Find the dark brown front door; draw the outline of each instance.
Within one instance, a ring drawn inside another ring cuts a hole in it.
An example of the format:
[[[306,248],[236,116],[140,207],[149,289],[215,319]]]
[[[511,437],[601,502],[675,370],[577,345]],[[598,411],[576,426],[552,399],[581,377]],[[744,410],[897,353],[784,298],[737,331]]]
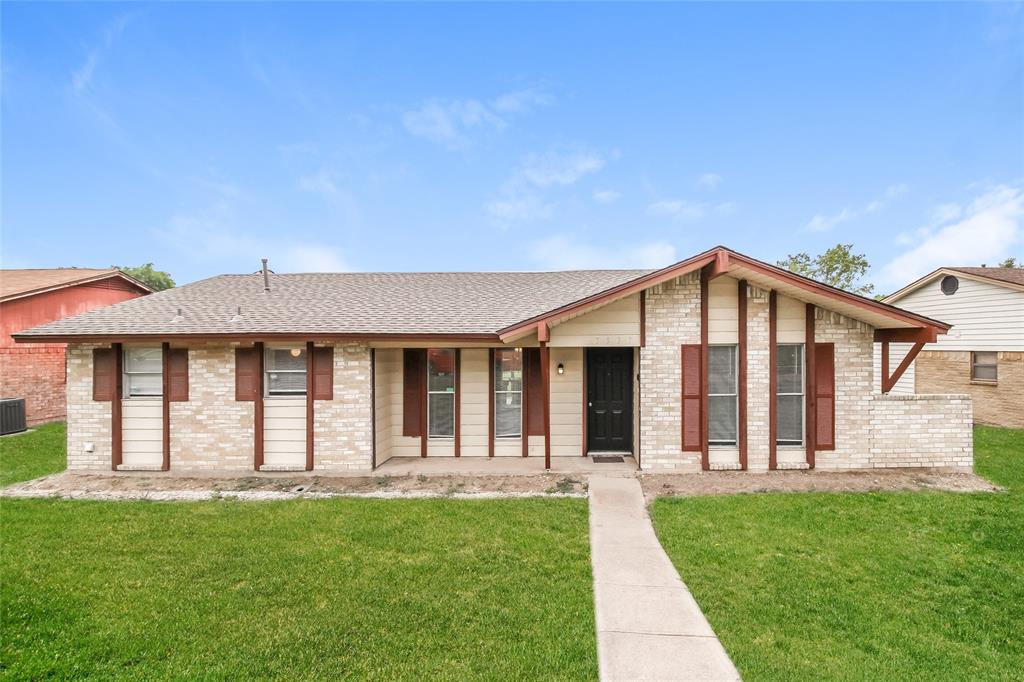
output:
[[[632,380],[633,348],[592,348],[587,350],[587,398],[588,402],[587,419],[587,446],[589,451],[609,451],[632,452],[632,407],[633,385]]]

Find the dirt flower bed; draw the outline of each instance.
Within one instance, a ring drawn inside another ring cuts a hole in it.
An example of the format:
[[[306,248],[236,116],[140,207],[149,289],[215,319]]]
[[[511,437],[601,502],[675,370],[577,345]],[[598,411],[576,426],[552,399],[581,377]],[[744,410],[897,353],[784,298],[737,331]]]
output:
[[[649,499],[664,496],[694,496],[748,493],[783,492],[868,492],[938,490],[957,492],[992,492],[1002,490],[974,473],[934,469],[876,469],[872,470],[840,472],[795,470],[755,474],[739,471],[721,471],[685,474],[641,474],[640,479],[645,496]]]

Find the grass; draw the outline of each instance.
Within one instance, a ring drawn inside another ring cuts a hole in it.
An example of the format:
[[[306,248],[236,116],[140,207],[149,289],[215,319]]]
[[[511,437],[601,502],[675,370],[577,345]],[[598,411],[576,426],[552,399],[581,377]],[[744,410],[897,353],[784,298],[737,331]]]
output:
[[[977,471],[1009,490],[1005,493],[956,494],[943,492],[768,494],[695,498],[663,498],[654,503],[653,514],[659,537],[745,679],[964,679],[1019,680],[1024,669],[1024,469],[1024,431],[977,426],[975,433]]]
[[[64,423],[52,423],[39,426],[30,432],[0,437],[0,487],[17,482],[36,478],[64,470],[66,466],[66,431]]]
[[[390,679],[582,679],[597,677],[586,505],[584,500],[334,500],[317,501],[172,503],[3,500],[3,549],[0,564],[0,671],[14,680],[53,677],[246,679],[256,677]]]

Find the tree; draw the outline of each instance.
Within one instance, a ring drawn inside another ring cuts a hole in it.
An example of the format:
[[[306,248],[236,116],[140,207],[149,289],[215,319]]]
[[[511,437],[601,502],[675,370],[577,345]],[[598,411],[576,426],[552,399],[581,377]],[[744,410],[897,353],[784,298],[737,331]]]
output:
[[[998,267],[1005,268],[1024,268],[1024,263],[1018,264],[1016,257],[1009,257],[1000,263]]]
[[[874,291],[874,284],[859,282],[871,266],[864,255],[852,253],[853,244],[838,244],[813,258],[805,252],[789,255],[785,261],[778,261],[778,265],[793,272],[859,295],[868,296]]]
[[[134,267],[126,266],[112,266],[125,274],[138,280],[149,286],[156,291],[160,291],[174,287],[175,283],[171,276],[166,272],[154,269],[153,263],[147,263],[143,265]]]

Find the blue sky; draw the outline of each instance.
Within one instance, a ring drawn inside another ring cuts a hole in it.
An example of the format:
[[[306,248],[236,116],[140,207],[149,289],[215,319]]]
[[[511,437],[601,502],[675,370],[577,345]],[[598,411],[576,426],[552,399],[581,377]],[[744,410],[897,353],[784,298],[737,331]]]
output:
[[[252,272],[266,255],[276,270],[508,270],[660,266],[720,243],[768,261],[849,241],[870,257],[873,281],[887,291],[940,264],[978,264],[1024,253],[1024,16],[1020,4],[673,4],[622,5],[94,4],[4,4],[2,8],[2,262],[5,268],[154,263],[183,283],[222,272]]]

